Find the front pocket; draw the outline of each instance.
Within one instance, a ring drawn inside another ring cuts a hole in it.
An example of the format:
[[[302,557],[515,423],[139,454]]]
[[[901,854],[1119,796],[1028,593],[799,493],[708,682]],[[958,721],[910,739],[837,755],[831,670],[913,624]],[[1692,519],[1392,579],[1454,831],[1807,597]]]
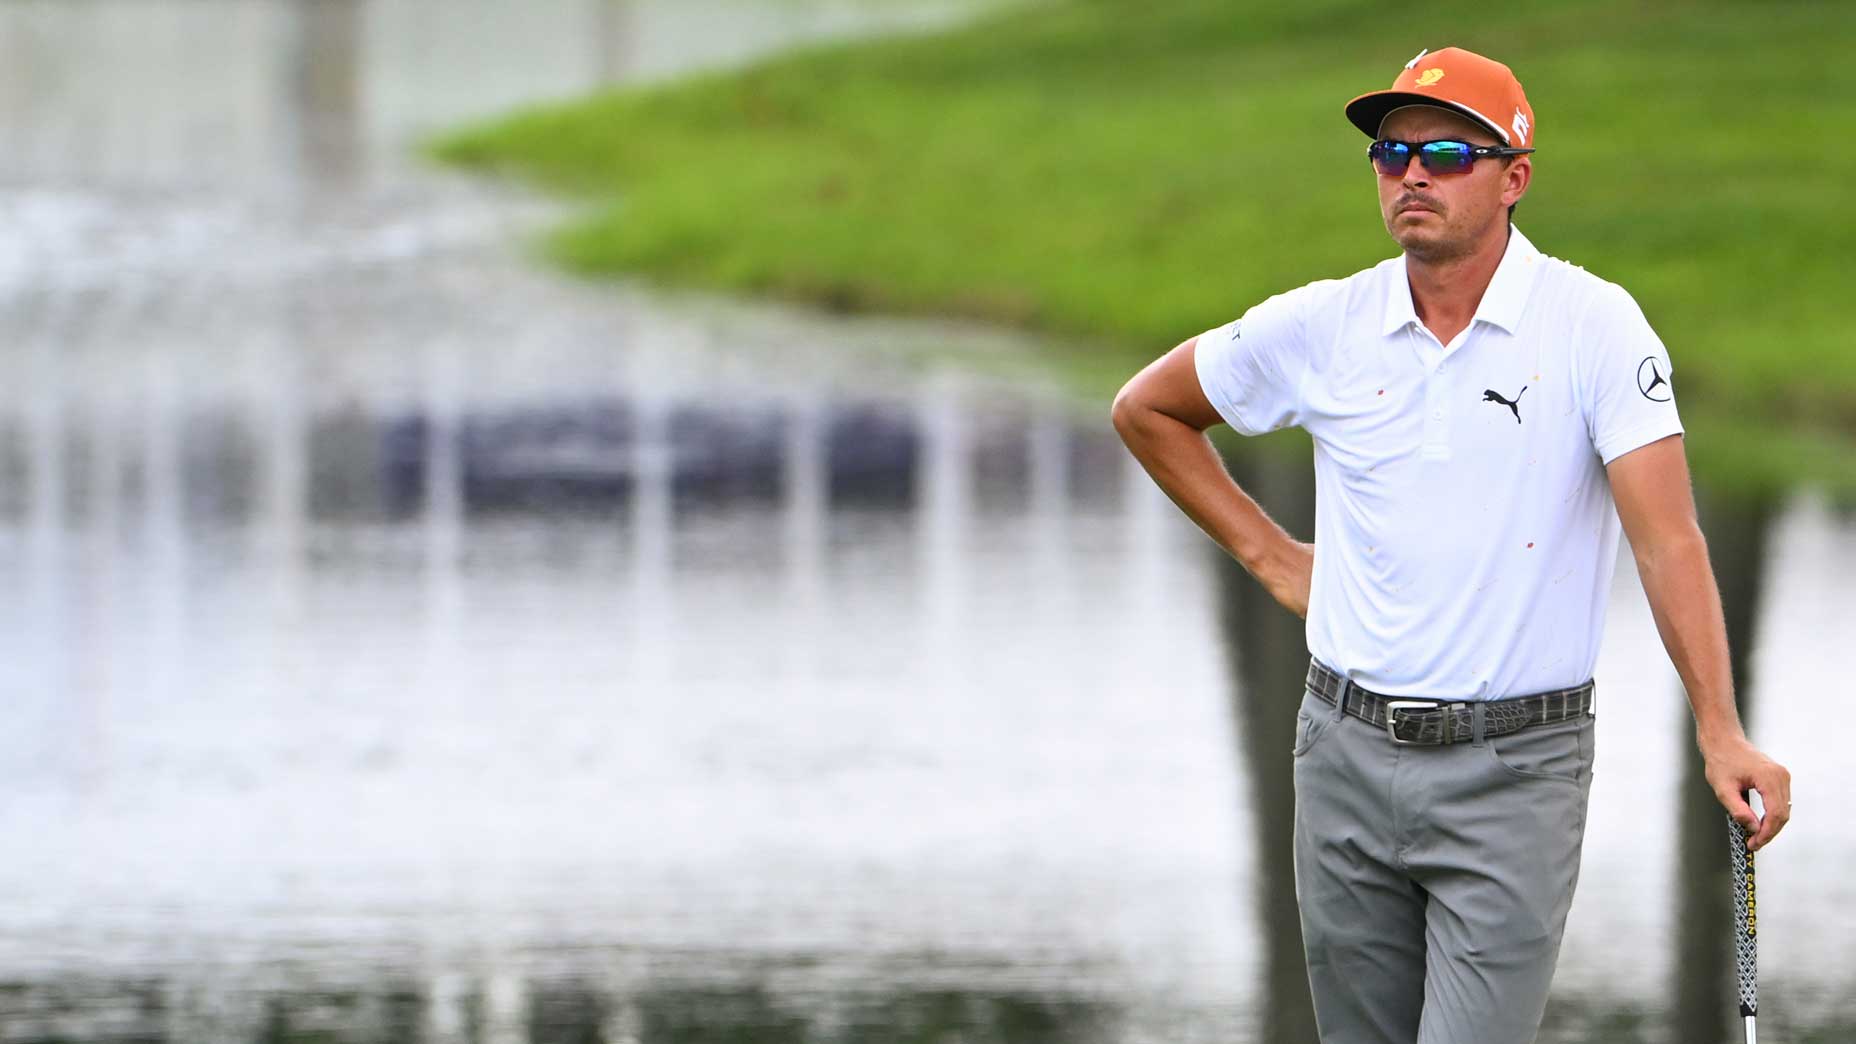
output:
[[[1496,764],[1513,777],[1530,780],[1545,779],[1577,785],[1589,777],[1592,758],[1592,718],[1582,718],[1571,722],[1532,726],[1511,734],[1486,738],[1484,746]]]
[[[1330,709],[1312,711],[1305,707],[1298,711],[1296,722],[1297,727],[1295,744],[1292,750],[1292,756],[1299,757],[1305,754],[1315,743],[1331,721],[1333,716]]]

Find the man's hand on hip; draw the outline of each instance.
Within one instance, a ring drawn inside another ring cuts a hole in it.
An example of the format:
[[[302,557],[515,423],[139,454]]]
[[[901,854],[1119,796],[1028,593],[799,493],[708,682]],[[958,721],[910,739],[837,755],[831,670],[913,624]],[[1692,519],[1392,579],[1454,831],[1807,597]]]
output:
[[[1272,555],[1270,561],[1255,573],[1256,578],[1279,603],[1300,618],[1306,619],[1311,590],[1314,544],[1291,540],[1282,541],[1276,554]]]

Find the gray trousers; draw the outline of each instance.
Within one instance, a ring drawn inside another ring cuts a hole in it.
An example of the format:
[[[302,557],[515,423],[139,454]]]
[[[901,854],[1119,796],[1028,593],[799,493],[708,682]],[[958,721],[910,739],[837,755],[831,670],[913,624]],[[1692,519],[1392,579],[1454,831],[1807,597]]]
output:
[[[1380,730],[1304,692],[1294,752],[1294,856],[1296,889],[1318,1031],[1325,1044],[1529,1044],[1538,1031],[1577,877],[1592,773],[1594,720],[1590,717],[1449,746],[1399,746]]]

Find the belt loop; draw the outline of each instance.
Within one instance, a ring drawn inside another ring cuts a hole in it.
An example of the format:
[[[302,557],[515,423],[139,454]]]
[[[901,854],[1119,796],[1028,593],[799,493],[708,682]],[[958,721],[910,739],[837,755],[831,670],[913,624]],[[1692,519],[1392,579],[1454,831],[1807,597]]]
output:
[[[1471,704],[1472,724],[1472,738],[1474,746],[1483,746],[1485,741],[1486,703],[1481,700],[1476,700]]]
[[[1339,683],[1337,690],[1333,717],[1333,721],[1338,722],[1345,716],[1348,696],[1354,686],[1350,678],[1337,672]]]

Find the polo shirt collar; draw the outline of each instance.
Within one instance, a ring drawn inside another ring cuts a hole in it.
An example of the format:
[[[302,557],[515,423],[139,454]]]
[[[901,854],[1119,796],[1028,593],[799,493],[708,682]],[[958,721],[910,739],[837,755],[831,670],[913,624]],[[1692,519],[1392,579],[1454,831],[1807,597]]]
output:
[[[1511,226],[1509,238],[1501,261],[1482,297],[1472,321],[1487,321],[1511,334],[1515,333],[1530,293],[1541,254],[1517,227]],[[1389,335],[1420,321],[1412,301],[1405,257],[1402,253],[1391,268],[1395,274],[1386,296],[1382,334]]]

